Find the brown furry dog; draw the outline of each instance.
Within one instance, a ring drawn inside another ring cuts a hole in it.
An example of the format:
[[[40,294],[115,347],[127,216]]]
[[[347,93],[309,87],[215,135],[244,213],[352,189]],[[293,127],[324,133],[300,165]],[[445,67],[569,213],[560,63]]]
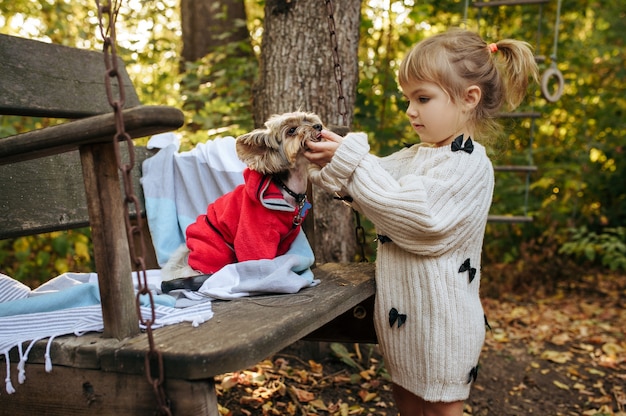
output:
[[[304,112],[292,112],[273,116],[265,123],[264,127],[242,135],[236,139],[236,150],[239,157],[248,167],[244,173],[245,183],[208,206],[207,213],[198,217],[197,221],[188,227],[186,233],[186,244],[177,249],[162,270],[163,290],[168,291],[177,288],[197,289],[203,280],[198,278],[193,285],[188,277],[212,274],[227,264],[245,260],[268,259],[285,253],[296,236],[309,205],[306,199],[308,160],[302,155],[309,141],[320,141],[323,124],[317,115]],[[179,281],[166,282],[175,279]]]

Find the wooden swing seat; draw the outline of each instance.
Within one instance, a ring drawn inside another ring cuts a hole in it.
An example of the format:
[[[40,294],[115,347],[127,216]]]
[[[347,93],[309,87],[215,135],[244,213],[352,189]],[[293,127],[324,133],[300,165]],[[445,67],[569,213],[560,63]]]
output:
[[[15,394],[0,393],[0,415],[92,415],[153,415],[156,408],[154,392],[145,375],[145,357],[149,347],[146,335],[138,333],[133,292],[123,290],[130,283],[130,257],[127,243],[119,243],[126,232],[119,215],[123,207],[118,170],[114,164],[112,139],[116,130],[111,108],[106,98],[104,83],[104,61],[101,53],[82,50],[4,35],[0,35],[0,115],[10,115],[72,119],[63,123],[0,139],[0,239],[91,225],[98,272],[105,332],[55,338],[51,345],[52,373],[44,370],[45,340],[35,343],[26,366],[26,383],[17,385]],[[214,376],[247,368],[301,339],[353,342],[376,342],[372,321],[374,286],[374,264],[323,264],[314,269],[315,276],[322,283],[293,295],[275,295],[213,302],[214,317],[196,328],[187,322],[154,330],[155,347],[163,354],[166,393],[174,415],[218,415]],[[177,129],[184,124],[183,114],[176,108],[158,106],[141,106],[124,66],[119,62],[125,88],[125,129],[134,139]],[[146,148],[136,148],[135,191],[142,201],[139,166],[150,153]],[[146,259],[149,268],[157,265],[152,251]],[[12,352],[12,374],[16,374],[17,354]],[[144,231],[148,247],[152,247],[146,227]]]

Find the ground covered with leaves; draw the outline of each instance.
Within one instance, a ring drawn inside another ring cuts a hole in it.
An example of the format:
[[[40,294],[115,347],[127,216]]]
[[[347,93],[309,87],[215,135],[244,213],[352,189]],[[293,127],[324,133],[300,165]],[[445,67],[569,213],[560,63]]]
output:
[[[479,375],[465,408],[466,415],[557,415],[626,416],[626,276],[604,274],[587,277],[574,284],[563,285],[550,295],[508,296],[490,297],[483,300],[491,328],[488,332],[480,364]],[[311,354],[309,346],[292,347],[247,370],[223,375],[217,379],[221,415],[397,415],[383,361],[374,345],[354,345],[332,344],[321,346],[321,353]]]

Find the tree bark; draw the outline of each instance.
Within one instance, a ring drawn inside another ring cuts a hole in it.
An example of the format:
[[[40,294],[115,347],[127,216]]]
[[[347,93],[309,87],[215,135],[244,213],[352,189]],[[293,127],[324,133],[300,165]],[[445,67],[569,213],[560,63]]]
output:
[[[192,62],[201,58],[218,47],[229,43],[248,39],[249,35],[246,23],[246,12],[243,0],[181,0],[180,6],[183,42],[182,57],[184,62]]]
[[[265,8],[264,32],[262,43],[259,76],[253,96],[255,125],[260,126],[272,114],[301,110],[317,113],[327,126],[350,125],[352,119],[358,79],[358,48],[361,0],[336,0],[332,2],[340,72],[342,80],[341,85],[345,102],[340,105],[333,50],[329,28],[329,9],[325,1],[315,0],[267,0]],[[356,245],[352,211],[322,189],[313,189],[312,196],[313,209],[304,225],[318,262],[348,262],[354,260]],[[345,121],[340,113],[346,111]]]

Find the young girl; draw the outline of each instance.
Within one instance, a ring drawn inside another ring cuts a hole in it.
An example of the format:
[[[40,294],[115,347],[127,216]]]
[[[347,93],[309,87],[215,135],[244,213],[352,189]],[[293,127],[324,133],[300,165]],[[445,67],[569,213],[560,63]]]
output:
[[[343,138],[327,130],[323,131],[324,141],[309,144],[308,159],[316,164],[311,171],[311,180],[326,190],[352,196],[353,206],[372,221],[378,234],[375,324],[385,363],[394,383],[394,396],[401,415],[462,415],[464,402],[477,375],[479,358],[485,335],[485,319],[479,296],[481,250],[494,184],[492,165],[481,143],[496,138],[499,132],[496,116],[501,108],[515,109],[524,98],[530,76],[537,80],[537,69],[533,54],[527,43],[509,39],[487,44],[477,34],[463,30],[452,30],[419,42],[402,61],[399,71],[399,84],[408,101],[407,117],[422,142],[381,159],[370,154],[367,136],[362,133],[350,133]]]

